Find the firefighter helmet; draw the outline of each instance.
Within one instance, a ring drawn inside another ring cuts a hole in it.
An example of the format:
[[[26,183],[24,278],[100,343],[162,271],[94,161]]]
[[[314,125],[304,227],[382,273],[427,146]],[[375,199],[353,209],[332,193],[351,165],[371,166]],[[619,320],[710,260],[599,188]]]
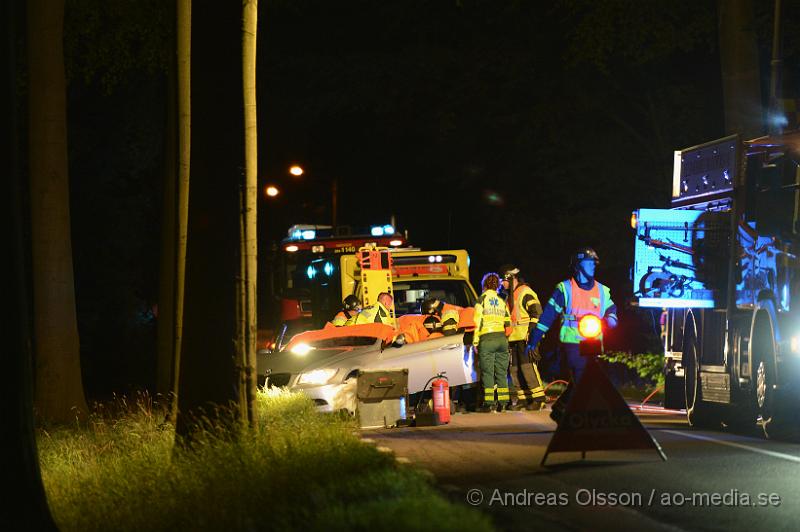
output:
[[[498,272],[503,280],[508,280],[519,275],[520,271],[517,267],[511,264],[506,264],[501,266]]]
[[[357,310],[360,306],[360,302],[356,296],[351,294],[346,297],[343,301],[343,309],[350,311]]]
[[[590,247],[581,247],[575,252],[571,258],[570,267],[573,271],[582,260],[593,260],[597,264],[599,264],[600,260],[598,255],[594,249]]]
[[[434,314],[438,309],[440,305],[440,301],[434,298],[430,298],[423,301],[421,305],[421,314],[426,315]]]

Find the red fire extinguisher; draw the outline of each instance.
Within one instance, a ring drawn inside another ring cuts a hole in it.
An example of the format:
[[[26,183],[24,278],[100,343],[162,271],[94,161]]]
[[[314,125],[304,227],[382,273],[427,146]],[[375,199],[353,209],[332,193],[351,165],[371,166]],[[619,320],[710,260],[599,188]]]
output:
[[[440,423],[449,423],[450,419],[450,405],[449,384],[446,377],[442,372],[437,377],[431,384],[433,403],[433,410],[438,413]]]

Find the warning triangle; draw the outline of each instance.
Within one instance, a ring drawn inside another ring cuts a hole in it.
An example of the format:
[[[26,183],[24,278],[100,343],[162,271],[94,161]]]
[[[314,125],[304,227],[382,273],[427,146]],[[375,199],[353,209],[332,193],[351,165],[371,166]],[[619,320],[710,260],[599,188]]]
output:
[[[541,463],[543,465],[550,453],[557,452],[634,449],[655,449],[665,461],[666,457],[658,444],[647,431],[615,388],[594,358],[589,357],[585,370],[566,407],[558,427],[552,437]]]

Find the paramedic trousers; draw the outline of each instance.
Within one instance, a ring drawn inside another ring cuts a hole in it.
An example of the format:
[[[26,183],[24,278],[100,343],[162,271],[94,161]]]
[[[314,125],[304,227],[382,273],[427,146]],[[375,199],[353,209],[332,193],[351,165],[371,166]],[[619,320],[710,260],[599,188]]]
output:
[[[478,347],[478,353],[482,384],[484,391],[484,404],[489,405],[495,402],[494,392],[495,384],[497,387],[497,401],[502,404],[507,403],[510,399],[508,384],[509,351],[508,340],[503,332],[481,334]]]

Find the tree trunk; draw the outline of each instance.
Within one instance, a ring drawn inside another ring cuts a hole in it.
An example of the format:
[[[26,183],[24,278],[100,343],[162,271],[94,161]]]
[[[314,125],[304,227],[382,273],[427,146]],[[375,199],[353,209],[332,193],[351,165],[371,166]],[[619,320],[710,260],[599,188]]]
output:
[[[19,173],[16,109],[16,92],[15,15],[11,0],[2,2],[0,20],[5,21],[0,54],[3,74],[0,102],[3,106],[2,137],[0,141],[0,159],[8,164],[7,180],[4,184],[4,204],[0,211],[4,228],[2,248],[9,254],[3,293],[7,295],[0,321],[3,337],[8,343],[1,351],[0,361],[5,369],[7,378],[0,390],[0,414],[7,431],[0,463],[6,490],[0,506],[0,521],[7,530],[56,530],[47,502],[41,478],[34,431],[33,400],[33,371],[31,362],[28,287],[25,266],[22,207],[24,200]]]
[[[257,0],[244,1],[243,8],[242,54],[243,64],[244,135],[245,149],[245,180],[243,188],[242,243],[243,285],[243,324],[241,350],[243,372],[241,376],[241,385],[245,392],[243,396],[249,421],[254,422],[254,407],[256,387],[256,345],[257,327],[256,298],[257,276],[257,209],[258,189],[256,79]]]
[[[185,443],[197,426],[197,416],[204,415],[217,427],[227,427],[241,414],[238,409],[221,411],[216,408],[240,405],[240,362],[236,346],[239,335],[236,317],[238,278],[241,274],[238,255],[240,238],[240,188],[242,168],[243,140],[239,132],[243,131],[242,110],[241,61],[241,6],[236,4],[203,3],[192,6],[192,60],[195,66],[192,70],[192,149],[191,153],[192,181],[189,201],[183,332],[181,340],[178,405],[176,432],[178,443]]]
[[[177,91],[170,90],[170,101],[174,103],[167,112],[172,113],[177,110],[176,131],[168,128],[167,159],[174,161],[177,155],[177,167],[167,164],[165,176],[164,221],[162,244],[162,261],[160,299],[166,302],[164,325],[159,327],[159,392],[163,386],[171,396],[170,401],[169,419],[174,422],[177,415],[177,401],[179,385],[183,319],[190,174],[191,134],[191,0],[176,0],[176,51]],[[177,133],[177,154],[175,150],[174,133]]]
[[[63,55],[63,28],[64,0],[29,0],[28,5],[29,132],[29,150],[32,256],[33,313],[36,385],[35,395],[38,414],[48,421],[67,423],[88,412],[82,383],[71,248],[66,116],[66,94]]]
[[[720,56],[724,107],[725,134],[742,134],[744,139],[754,138],[763,134],[763,118],[757,43],[754,25],[754,12],[752,0],[718,0],[718,13]]]

